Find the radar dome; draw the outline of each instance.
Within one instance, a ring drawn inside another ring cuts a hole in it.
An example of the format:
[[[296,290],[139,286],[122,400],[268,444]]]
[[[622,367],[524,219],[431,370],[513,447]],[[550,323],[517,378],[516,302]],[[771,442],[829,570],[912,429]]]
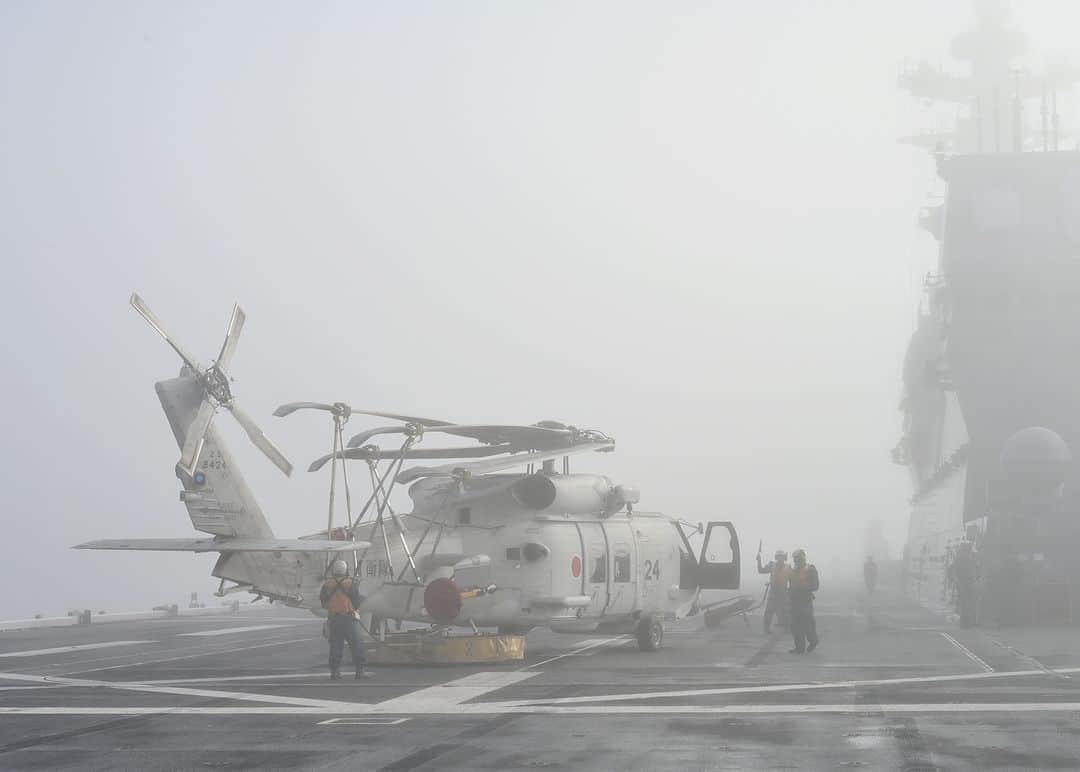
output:
[[[1061,436],[1048,428],[1033,426],[1017,431],[1004,443],[1000,458],[1001,469],[1006,479],[1021,491],[1027,493],[1045,493],[1053,491],[1064,482],[1067,467],[1072,460],[1071,453],[1067,444]]]

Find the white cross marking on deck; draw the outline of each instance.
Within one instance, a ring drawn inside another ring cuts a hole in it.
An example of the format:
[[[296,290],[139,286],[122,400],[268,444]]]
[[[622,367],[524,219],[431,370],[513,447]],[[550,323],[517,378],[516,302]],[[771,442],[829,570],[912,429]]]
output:
[[[523,681],[540,674],[533,672],[513,671],[509,672],[481,672],[439,685],[426,688],[378,703],[371,708],[376,712],[393,713],[417,713],[435,709],[452,712],[461,709],[463,702]]]
[[[952,636],[945,632],[940,632],[941,635],[964,654],[970,660],[987,672],[994,672],[994,669],[983,660]]]
[[[157,643],[159,641],[147,640],[124,640],[117,641],[94,643],[33,650],[29,650],[0,653],[0,657],[33,657],[95,649],[123,646]]]
[[[281,628],[287,626],[280,624],[272,624],[268,625],[260,625],[208,630],[204,631],[184,633],[178,634],[178,637],[207,637],[238,633]]]

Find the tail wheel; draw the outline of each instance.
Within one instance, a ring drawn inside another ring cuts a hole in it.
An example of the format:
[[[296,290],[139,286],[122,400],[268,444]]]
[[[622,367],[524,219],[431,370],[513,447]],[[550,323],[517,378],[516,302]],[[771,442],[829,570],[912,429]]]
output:
[[[640,651],[657,651],[662,645],[664,631],[662,618],[656,615],[650,615],[645,617],[638,623],[637,632],[637,638]]]

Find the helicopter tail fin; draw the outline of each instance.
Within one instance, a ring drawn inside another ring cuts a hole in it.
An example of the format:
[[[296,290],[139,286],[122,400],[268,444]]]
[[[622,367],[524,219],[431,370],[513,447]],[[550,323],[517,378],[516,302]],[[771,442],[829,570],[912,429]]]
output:
[[[177,465],[176,473],[183,487],[180,496],[186,507],[195,529],[217,536],[257,539],[273,539],[273,532],[213,423],[206,430],[197,466],[191,475]],[[155,389],[179,447],[183,450],[189,429],[195,421],[204,397],[204,390],[187,367],[179,377],[156,383]]]

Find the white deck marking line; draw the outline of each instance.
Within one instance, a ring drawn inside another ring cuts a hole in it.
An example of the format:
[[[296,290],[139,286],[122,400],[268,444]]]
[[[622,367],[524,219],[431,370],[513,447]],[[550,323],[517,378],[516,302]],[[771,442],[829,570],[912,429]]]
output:
[[[319,637],[307,637],[305,638],[281,640],[241,647],[231,647],[208,650],[204,650],[197,653],[133,662],[127,662],[122,664],[93,668],[85,668],[67,672],[61,675],[70,675],[76,673],[88,673],[119,669],[125,669],[153,664],[226,654],[304,642],[308,642],[323,639]]]
[[[630,636],[624,635],[612,638],[590,639],[577,648],[557,656],[523,667],[519,670],[526,670],[538,667],[545,664],[559,660],[566,657],[577,656],[587,651],[591,651],[600,647],[611,645],[620,645],[630,640]]]
[[[864,662],[847,663],[839,662],[815,662],[813,667],[837,669],[850,669],[855,670],[872,668],[873,669],[895,669],[920,670],[940,668],[954,669],[954,665],[950,664],[936,663]],[[720,668],[731,668],[742,669],[746,667],[744,663],[738,662],[719,662],[712,663],[711,667]]]
[[[507,672],[494,671],[477,673],[439,685],[421,689],[371,706],[372,712],[387,713],[413,713],[435,708],[442,708],[451,712],[460,707],[462,703],[539,675],[534,672],[523,672],[519,670]]]
[[[666,705],[662,706],[618,705],[596,706],[508,706],[498,703],[482,703],[456,706],[448,705],[432,705],[413,711],[413,715],[485,715],[496,714],[601,715],[712,714],[759,715],[813,713],[834,714],[881,714],[1045,713],[1080,712],[1080,702],[1044,702],[1034,703],[901,703],[864,706],[847,703],[825,704]],[[157,707],[136,706],[120,707],[29,706],[25,707],[0,706],[0,715],[97,716],[178,715],[304,715],[321,716],[346,713],[363,713],[372,706],[358,703],[353,711],[344,711],[329,707],[246,706],[226,707],[179,706]]]
[[[559,708],[577,703],[576,711],[588,703],[660,698],[762,693],[944,682],[1047,675],[1043,670],[1033,670],[887,679],[857,680],[827,683],[809,683],[672,691],[668,691],[500,702],[484,702],[465,705],[448,703],[446,699],[435,700],[422,704],[413,703],[406,712],[439,714],[448,713],[558,712]],[[171,712],[184,709],[174,708],[37,708],[0,707],[0,715],[8,712],[49,715],[123,715]],[[34,681],[46,687],[63,686],[65,681],[123,689],[130,686],[141,687],[134,690],[173,693],[168,689],[152,683],[96,681],[6,673],[0,673],[0,680]],[[337,702],[326,700],[308,701],[325,705],[327,712],[341,714],[367,713],[378,707],[378,712],[389,713],[387,702],[377,704]],[[231,713],[293,713],[318,712],[324,709],[296,704],[292,707],[258,709],[237,707],[233,708],[206,708],[205,711]],[[257,701],[244,693],[183,689],[180,693]],[[260,701],[284,703],[299,703],[300,698],[253,695]],[[481,694],[509,685],[510,681],[494,684],[489,679]],[[538,674],[512,671],[494,675],[531,677]],[[670,706],[644,706],[644,711],[653,710],[666,711]],[[1078,673],[1080,667],[1058,669],[1058,673]],[[604,712],[621,706],[599,705],[596,712]],[[702,706],[689,706],[682,712],[701,712]],[[424,690],[443,689],[456,683],[452,683]],[[418,691],[404,697],[416,697]],[[1054,709],[1071,710],[1068,706]],[[643,706],[622,706],[632,708]]]
[[[177,637],[208,637],[238,633],[281,628],[290,625],[276,624],[261,625],[216,629],[203,631],[183,633],[177,634]]]
[[[26,686],[6,686],[0,687],[0,691],[20,691],[27,690],[50,689],[59,688],[54,686],[44,685],[30,685]]]
[[[539,710],[562,715],[587,714],[625,714],[654,715],[658,713],[682,714],[766,714],[809,713],[859,714],[884,712],[889,714],[1035,712],[1080,712],[1080,702],[1044,703],[933,703],[913,704],[909,703],[877,704],[869,706],[848,703],[832,704],[787,704],[769,705],[765,704],[727,705],[615,706],[560,706],[550,711]],[[535,706],[522,711],[516,710],[507,712],[534,712]]]
[[[237,676],[204,677],[169,679],[141,680],[141,683],[156,685],[167,684],[185,684],[242,681],[267,681],[308,678],[325,680],[328,671],[324,669],[318,672],[289,673]]]
[[[1056,670],[1045,665],[1036,659],[1026,654],[1010,645],[991,636],[987,635],[985,636],[999,647],[1008,651],[1030,667],[1038,668],[1044,671],[1048,674],[1054,675],[1062,679],[1071,679],[1071,676],[1061,673]]]
[[[970,660],[987,672],[994,672],[993,668],[955,638],[946,632],[940,632],[940,635],[943,637],[964,654]]]
[[[1047,674],[1040,670],[1024,671],[1001,671],[935,676],[904,677],[888,679],[850,680],[834,682],[817,682],[767,685],[744,687],[732,687],[593,695],[574,697],[508,701],[507,706],[537,706],[644,700],[658,698],[668,699],[673,698],[766,693],[831,689],[846,689],[862,687],[932,683],[1014,677],[1042,676]],[[1056,672],[1063,673],[1080,672],[1079,668],[1061,668]]]
[[[209,640],[205,641],[193,641],[187,646],[183,647],[175,646],[162,650],[162,653],[169,652],[207,652],[214,651],[226,654],[236,651],[242,651],[249,647],[238,647],[236,643],[229,644],[225,641]],[[115,662],[119,660],[126,662],[130,661],[130,653],[122,655],[115,655],[78,660],[74,662],[56,662],[53,667],[64,667],[64,674],[71,674],[79,672],[90,672],[92,668],[80,667],[99,663]],[[266,638],[261,637],[254,639],[262,642],[251,645],[258,646],[292,640],[285,637],[295,631],[281,631],[276,634],[270,632]],[[92,670],[107,669],[104,664],[100,668],[96,667]]]
[[[354,704],[338,701],[313,699],[243,692],[234,692],[163,685],[152,685],[139,682],[122,682],[35,675],[5,672],[0,674],[0,679],[6,680],[27,681],[71,687],[84,687],[103,688],[150,693],[238,700],[305,707],[330,708],[347,712],[351,710]]]
[[[344,726],[392,726],[406,722],[411,719],[407,717],[392,718],[390,717],[366,717],[362,718],[344,717],[338,717],[318,722],[317,725]]]
[[[17,657],[33,657],[104,648],[145,644],[159,643],[155,640],[123,640],[75,645],[41,649],[0,653],[0,658]]]

